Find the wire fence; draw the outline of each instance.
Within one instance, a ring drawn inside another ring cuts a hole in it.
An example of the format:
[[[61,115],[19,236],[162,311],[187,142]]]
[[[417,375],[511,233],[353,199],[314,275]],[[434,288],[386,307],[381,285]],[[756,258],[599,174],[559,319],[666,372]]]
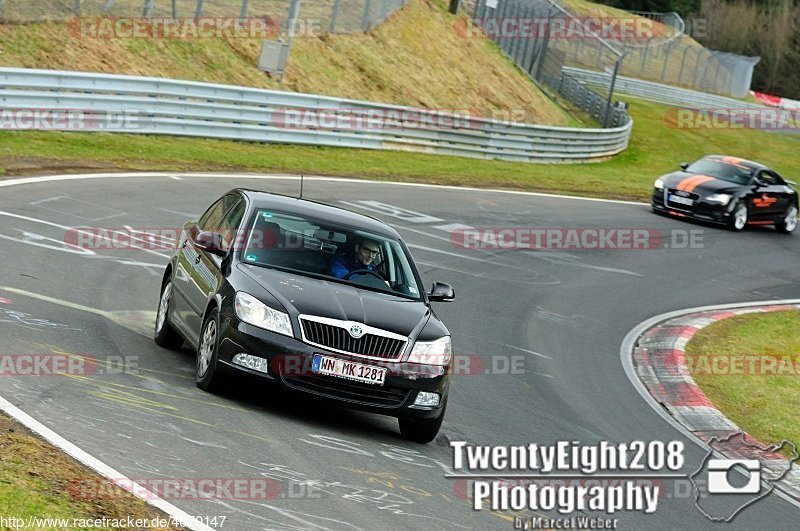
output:
[[[629,121],[626,110],[612,103],[614,84],[597,92],[564,73],[564,66],[589,66],[610,72],[615,78],[624,57],[624,53],[601,37],[582,21],[557,4],[544,0],[478,0],[472,20],[482,33],[496,42],[506,55],[510,58],[535,81],[552,89],[606,127],[622,126]]]
[[[309,34],[354,33],[367,31],[380,23],[405,4],[406,0],[294,0],[0,0],[0,23],[25,23],[99,17],[114,19],[193,20],[217,18],[234,20],[251,19],[268,20],[283,31],[288,31],[292,8],[297,9],[294,31]]]
[[[707,49],[686,35],[685,23],[677,13],[634,12],[604,16],[594,11],[590,14],[570,12],[553,0],[477,0],[472,18],[485,34],[497,42],[503,51],[536,80],[563,92],[563,84],[572,87],[574,83],[560,72],[561,65],[603,72],[613,76],[617,74],[684,87],[699,91],[744,98],[749,92],[754,67],[761,59]],[[569,93],[581,96],[582,101],[592,101],[601,114],[605,112],[592,95],[583,93],[579,88],[570,88]],[[599,94],[610,103],[612,94]],[[593,116],[605,122],[598,112],[590,111]]]

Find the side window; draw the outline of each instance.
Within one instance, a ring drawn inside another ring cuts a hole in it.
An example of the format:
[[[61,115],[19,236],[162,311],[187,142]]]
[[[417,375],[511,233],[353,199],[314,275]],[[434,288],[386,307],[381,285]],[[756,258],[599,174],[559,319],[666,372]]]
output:
[[[220,226],[223,216],[227,209],[224,208],[224,197],[213,204],[203,215],[198,222],[198,229],[201,231],[215,231]]]
[[[761,171],[760,178],[763,182],[769,185],[774,185],[778,183],[777,175],[769,171]]]
[[[229,211],[223,220],[220,227],[221,231],[221,247],[223,251],[228,251],[236,240],[240,232],[240,227],[245,211],[245,202],[240,199]]]
[[[772,181],[771,180],[770,184],[777,184],[775,185],[785,184],[785,181],[778,174],[773,171],[765,172],[765,174],[767,174],[771,177]]]

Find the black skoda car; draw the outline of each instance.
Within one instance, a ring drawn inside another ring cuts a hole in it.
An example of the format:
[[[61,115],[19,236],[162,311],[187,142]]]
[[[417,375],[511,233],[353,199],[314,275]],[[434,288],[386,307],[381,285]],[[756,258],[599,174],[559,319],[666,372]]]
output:
[[[703,158],[691,164],[681,163],[681,170],[660,177],[655,181],[651,204],[654,211],[680,217],[687,217],[727,225],[733,230],[739,231],[750,225],[774,225],[780,233],[792,233],[797,226],[798,206],[797,192],[775,171],[761,164],[736,157],[713,155]]]
[[[256,191],[234,189],[212,204],[199,220],[186,223],[163,278],[154,337],[158,346],[178,347],[185,341],[197,350],[196,377],[197,386],[211,392],[222,380],[246,372],[294,390],[350,407],[396,416],[403,437],[423,443],[435,439],[445,412],[453,360],[450,333],[432,309],[431,302],[454,300],[453,287],[435,282],[430,292],[425,292],[408,249],[395,230],[379,220],[315,202]]]

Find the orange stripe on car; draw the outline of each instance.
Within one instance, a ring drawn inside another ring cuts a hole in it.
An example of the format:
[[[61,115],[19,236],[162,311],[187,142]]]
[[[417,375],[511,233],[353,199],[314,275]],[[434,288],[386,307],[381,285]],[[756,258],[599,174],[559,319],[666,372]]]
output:
[[[700,176],[700,178],[693,180],[691,183],[687,184],[685,190],[688,192],[693,192],[696,187],[704,183],[715,179],[714,177],[706,176]]]
[[[690,187],[695,181],[704,177],[704,175],[694,175],[679,182],[677,189],[685,191],[688,191],[688,187]]]

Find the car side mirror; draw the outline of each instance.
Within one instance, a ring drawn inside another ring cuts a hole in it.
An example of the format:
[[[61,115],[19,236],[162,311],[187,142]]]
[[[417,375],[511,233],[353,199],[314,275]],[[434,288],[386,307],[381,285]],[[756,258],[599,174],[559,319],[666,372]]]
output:
[[[449,302],[454,300],[455,296],[455,292],[451,285],[439,282],[434,282],[428,296],[429,300],[433,302]]]
[[[219,234],[209,231],[201,231],[194,237],[194,242],[197,247],[203,250],[216,255],[223,256],[227,253],[221,247],[221,237]]]
[[[685,162],[681,162],[680,164],[680,168],[685,171],[688,168],[689,164],[690,163]]]

